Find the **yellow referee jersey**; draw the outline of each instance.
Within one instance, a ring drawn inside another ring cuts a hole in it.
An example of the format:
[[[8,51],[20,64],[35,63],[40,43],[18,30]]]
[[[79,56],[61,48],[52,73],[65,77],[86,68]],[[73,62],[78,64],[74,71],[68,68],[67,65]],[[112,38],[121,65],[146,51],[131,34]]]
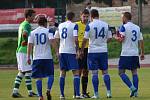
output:
[[[85,29],[86,25],[80,21],[76,22],[76,23],[78,26],[78,34],[79,48],[83,47],[82,46],[83,39],[84,37]],[[86,48],[88,48],[88,41],[85,47]]]

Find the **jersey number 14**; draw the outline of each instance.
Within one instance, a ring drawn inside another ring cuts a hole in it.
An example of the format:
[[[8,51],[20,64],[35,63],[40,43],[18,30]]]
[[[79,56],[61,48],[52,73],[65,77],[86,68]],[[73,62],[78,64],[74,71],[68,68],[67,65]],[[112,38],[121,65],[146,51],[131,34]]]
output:
[[[98,28],[96,27],[94,27],[95,33],[95,38],[96,40],[99,36],[100,37],[104,38],[105,36],[105,28],[103,26],[99,32],[98,33]]]

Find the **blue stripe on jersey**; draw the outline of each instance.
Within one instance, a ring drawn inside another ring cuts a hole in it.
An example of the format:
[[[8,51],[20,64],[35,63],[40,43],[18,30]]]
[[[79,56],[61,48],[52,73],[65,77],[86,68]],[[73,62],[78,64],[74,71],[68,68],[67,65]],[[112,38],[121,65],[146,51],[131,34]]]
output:
[[[49,29],[49,33],[52,33],[54,36],[55,33],[53,29]]]
[[[78,25],[76,24],[74,28],[74,30],[77,30],[78,32]]]
[[[87,23],[85,30],[87,33],[90,29],[90,27]]]
[[[122,25],[120,28],[120,32],[125,32],[125,27]]]

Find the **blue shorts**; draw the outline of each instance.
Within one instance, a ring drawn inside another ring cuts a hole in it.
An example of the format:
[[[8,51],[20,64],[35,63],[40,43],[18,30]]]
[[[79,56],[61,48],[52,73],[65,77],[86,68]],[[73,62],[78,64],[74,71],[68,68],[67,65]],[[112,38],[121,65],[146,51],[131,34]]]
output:
[[[76,58],[76,54],[73,54],[61,53],[59,57],[60,69],[63,70],[67,70],[65,71],[72,70],[78,70],[79,69],[78,62]]]
[[[88,65],[88,69],[91,70],[99,70],[97,69],[103,70],[107,70],[108,68],[108,56],[107,52],[103,53],[88,53],[88,61],[87,59]]]
[[[131,70],[135,69],[140,68],[139,59],[139,57],[137,56],[120,56],[119,63],[119,69],[126,69]]]
[[[54,75],[54,67],[53,60],[51,59],[40,59],[38,60],[33,60],[32,69],[32,78],[42,78],[47,77],[53,75]]]

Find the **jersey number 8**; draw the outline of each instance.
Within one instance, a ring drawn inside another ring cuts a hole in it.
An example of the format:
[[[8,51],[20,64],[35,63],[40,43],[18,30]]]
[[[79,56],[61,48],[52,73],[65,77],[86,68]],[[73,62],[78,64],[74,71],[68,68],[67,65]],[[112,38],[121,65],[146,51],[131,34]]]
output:
[[[67,28],[63,28],[62,31],[61,37],[64,39],[68,38],[67,37]]]

